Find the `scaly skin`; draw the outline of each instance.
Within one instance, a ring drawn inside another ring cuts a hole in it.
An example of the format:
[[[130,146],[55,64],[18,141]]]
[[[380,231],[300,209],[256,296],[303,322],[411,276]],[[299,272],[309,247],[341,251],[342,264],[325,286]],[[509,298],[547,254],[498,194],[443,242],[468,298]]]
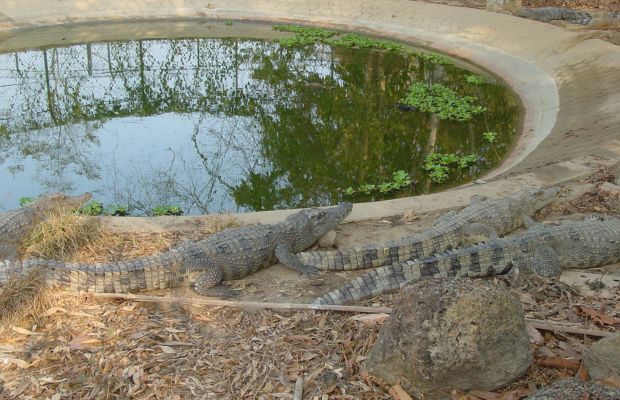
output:
[[[587,219],[577,222],[567,222],[556,226],[537,224],[523,233],[505,238],[497,239],[419,260],[409,261],[378,268],[325,295],[315,302],[319,304],[340,304],[352,302],[399,290],[409,283],[425,277],[466,277],[473,278],[508,273],[530,272],[549,277],[560,275],[561,269],[578,268],[591,268],[620,261],[620,219],[611,218],[604,220]]]
[[[522,8],[516,11],[515,15],[525,18],[548,22],[555,20],[563,20],[570,23],[576,24],[587,25],[591,23],[592,17],[589,13],[572,9],[557,7],[545,7],[541,8]]]
[[[193,286],[195,291],[204,295],[229,296],[235,294],[219,284],[224,280],[238,279],[278,261],[306,275],[317,273],[316,269],[301,264],[294,254],[310,246],[321,236],[332,229],[352,211],[352,203],[343,203],[338,206],[322,209],[303,210],[288,217],[281,223],[273,225],[259,225],[225,230],[199,241],[187,241],[164,253],[148,257],[143,257],[122,262],[87,264],[34,259],[22,261],[0,263],[0,284],[12,277],[22,276],[34,267],[44,267],[45,278],[48,284],[85,292],[126,293],[134,291],[174,287],[186,282]]]
[[[550,203],[556,196],[559,190],[555,188],[548,189],[527,189],[505,198],[473,201],[471,205],[458,212],[450,212],[438,219],[432,228],[418,234],[384,244],[333,251],[302,252],[298,256],[301,262],[322,270],[352,270],[386,265],[429,256],[485,239],[505,235],[522,226],[524,216],[530,217],[538,210]]]
[[[0,259],[6,259],[13,260],[17,259],[17,248],[21,241],[27,238],[36,224],[40,223],[45,220],[50,213],[66,210],[76,209],[91,199],[91,194],[87,193],[77,196],[69,196],[59,193],[55,193],[45,195],[19,209],[13,210],[6,212],[0,213]]]

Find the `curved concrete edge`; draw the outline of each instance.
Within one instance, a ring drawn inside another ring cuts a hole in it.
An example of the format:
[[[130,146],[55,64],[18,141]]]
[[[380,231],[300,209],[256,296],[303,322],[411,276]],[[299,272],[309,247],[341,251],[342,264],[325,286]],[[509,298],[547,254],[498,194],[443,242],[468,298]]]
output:
[[[553,185],[591,171],[583,160],[556,163],[555,168],[569,170],[566,174],[544,170],[551,162],[566,161],[585,154],[620,159],[620,153],[609,143],[618,137],[620,122],[620,51],[616,46],[597,40],[585,40],[577,33],[565,31],[553,26],[496,13],[403,0],[388,0],[381,2],[369,0],[253,0],[215,0],[207,3],[197,0],[141,0],[132,2],[89,0],[65,0],[50,10],[42,0],[7,0],[0,15],[0,37],[19,33],[12,28],[19,28],[79,22],[189,18],[234,19],[270,22],[295,22],[376,34],[436,49],[456,57],[465,58],[496,74],[506,81],[520,97],[524,107],[523,133],[510,154],[500,167],[488,174],[487,178],[525,172],[529,174],[481,186],[471,186],[439,194],[384,202],[359,204],[351,218],[378,218],[418,207],[429,199],[432,204],[442,200],[449,208],[463,205],[462,201],[452,202],[451,198],[465,196],[469,193],[510,192],[521,183]],[[292,211],[240,215],[242,222],[253,222],[258,218],[264,222],[286,215]]]

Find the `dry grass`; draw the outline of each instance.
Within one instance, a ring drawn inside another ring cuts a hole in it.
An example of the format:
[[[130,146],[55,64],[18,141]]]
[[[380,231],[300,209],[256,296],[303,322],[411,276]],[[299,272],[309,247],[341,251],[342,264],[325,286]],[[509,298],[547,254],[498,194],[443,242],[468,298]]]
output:
[[[71,213],[51,214],[44,222],[36,225],[30,237],[24,244],[25,249],[23,255],[27,258],[41,258],[61,260],[71,260],[71,257],[83,246],[91,242],[97,237],[101,230],[101,226],[98,219]]]
[[[53,303],[53,295],[51,290],[46,287],[40,269],[35,269],[21,279],[12,279],[6,282],[0,291],[0,336],[7,337],[14,326],[23,324],[25,320],[34,318],[35,319]]]

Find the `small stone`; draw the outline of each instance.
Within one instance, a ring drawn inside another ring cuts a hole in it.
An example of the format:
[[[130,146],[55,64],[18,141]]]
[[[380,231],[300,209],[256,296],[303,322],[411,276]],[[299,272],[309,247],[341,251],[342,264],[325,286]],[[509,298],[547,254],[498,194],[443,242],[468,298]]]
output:
[[[531,364],[532,358],[523,314],[519,300],[503,288],[487,281],[455,278],[451,279],[426,279],[414,283],[403,290],[394,308],[392,315],[381,328],[379,339],[369,353],[364,365],[370,374],[393,385],[400,384],[414,396],[435,395],[448,388],[492,390],[511,382],[523,374]]]
[[[582,381],[576,378],[572,378],[560,381],[542,389],[525,399],[527,400],[582,400],[586,399],[591,400],[616,400],[620,399],[620,389],[609,387],[599,383],[588,381]]]
[[[326,248],[333,247],[335,243],[336,239],[336,233],[333,229],[323,235],[318,239],[318,243],[319,247]]]
[[[477,179],[472,182],[475,184],[485,184],[488,182],[486,181],[481,179]]]
[[[608,182],[603,182],[605,183],[601,184],[599,188],[600,192],[608,196],[620,197],[620,186],[618,186],[612,183]]]
[[[593,344],[589,349],[584,352],[584,363],[588,370],[589,375],[593,379],[604,379],[616,373],[615,371],[620,371],[620,334],[616,333],[606,337]]]
[[[499,12],[503,11],[514,12],[522,7],[522,0],[486,0],[486,10]]]

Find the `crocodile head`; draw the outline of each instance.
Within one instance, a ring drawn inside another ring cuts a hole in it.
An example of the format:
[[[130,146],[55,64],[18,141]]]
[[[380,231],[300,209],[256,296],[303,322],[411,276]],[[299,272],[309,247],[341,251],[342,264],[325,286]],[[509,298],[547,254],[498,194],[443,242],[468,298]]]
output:
[[[552,187],[545,189],[531,189],[530,193],[533,197],[533,207],[534,211],[541,209],[553,201],[559,193],[560,189],[556,187]]]
[[[90,200],[92,197],[91,193],[86,192],[76,196],[70,196],[60,193],[52,193],[44,195],[39,198],[33,203],[32,207],[36,209],[37,212],[52,212],[73,210],[78,208]]]
[[[300,251],[308,247],[326,233],[334,228],[349,215],[353,207],[352,203],[344,202],[337,206],[319,209],[317,208],[303,210],[286,218],[285,223],[292,227],[295,237],[295,243],[296,251]]]

